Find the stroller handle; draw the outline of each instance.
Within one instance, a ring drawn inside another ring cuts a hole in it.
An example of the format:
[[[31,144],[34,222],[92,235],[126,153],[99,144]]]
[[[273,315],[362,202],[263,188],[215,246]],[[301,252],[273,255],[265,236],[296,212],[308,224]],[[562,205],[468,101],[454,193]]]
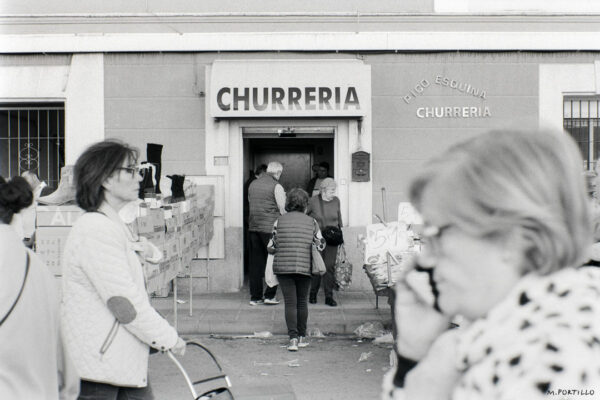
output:
[[[208,348],[196,341],[191,340],[186,342],[186,346],[195,346],[200,348],[210,356],[219,370],[220,374],[207,378],[193,382],[192,382],[183,366],[175,356],[170,350],[167,353],[168,357],[170,358],[180,371],[184,377],[190,391],[196,400],[199,396],[196,391],[194,386],[201,383],[207,382],[212,380],[223,379],[226,381],[228,389],[232,387],[229,377],[223,373],[223,370],[216,358]]]

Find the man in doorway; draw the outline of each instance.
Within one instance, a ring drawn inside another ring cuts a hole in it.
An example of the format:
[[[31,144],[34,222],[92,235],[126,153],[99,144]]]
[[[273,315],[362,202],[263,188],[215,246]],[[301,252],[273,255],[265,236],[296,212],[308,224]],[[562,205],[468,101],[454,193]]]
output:
[[[244,183],[243,190],[243,197],[244,201],[243,205],[244,227],[244,238],[245,242],[244,247],[244,272],[245,276],[249,276],[249,252],[250,244],[248,232],[249,209],[248,196],[248,189],[251,183],[258,178],[266,173],[267,165],[265,164],[261,164],[254,170],[249,170],[249,176],[248,180]]]
[[[311,197],[319,194],[319,189],[321,181],[327,177],[331,177],[329,174],[329,163],[325,162],[318,163],[319,166],[317,171],[317,175],[309,181],[307,188],[307,192]]]
[[[253,306],[260,304],[274,305],[280,303],[276,298],[277,286],[271,288],[267,287],[263,294],[263,279],[266,265],[267,253],[267,245],[270,239],[274,223],[280,215],[285,214],[285,205],[286,197],[284,188],[278,182],[284,167],[278,162],[270,162],[265,173],[252,182],[248,188],[249,216],[250,264],[250,273],[249,282],[251,299],[249,304]]]

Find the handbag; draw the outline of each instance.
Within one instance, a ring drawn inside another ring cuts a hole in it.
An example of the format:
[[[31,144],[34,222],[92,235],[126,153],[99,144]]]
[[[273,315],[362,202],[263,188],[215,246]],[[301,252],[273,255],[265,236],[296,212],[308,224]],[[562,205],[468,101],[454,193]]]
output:
[[[327,245],[334,246],[338,246],[344,243],[343,235],[342,231],[339,226],[328,225],[324,227],[321,231],[321,233],[326,242]],[[324,219],[324,212],[323,201],[319,194],[319,203],[321,214]]]
[[[271,287],[277,286],[279,283],[276,275],[274,274],[273,269],[274,255],[272,254],[268,254],[265,271],[265,281],[268,286]]]
[[[28,275],[30,264],[30,258],[29,251],[27,251],[26,254],[26,259],[25,274],[22,285],[16,298],[12,305],[5,316],[0,320],[0,326],[5,322],[12,312],[17,304],[22,294]]]
[[[326,272],[326,268],[324,262],[320,253],[313,243],[311,246],[311,274],[316,275],[323,276]]]
[[[340,290],[344,290],[348,288],[351,284],[352,278],[352,271],[353,267],[351,263],[347,260],[345,249],[343,244],[338,247],[334,272],[335,282],[339,289]]]

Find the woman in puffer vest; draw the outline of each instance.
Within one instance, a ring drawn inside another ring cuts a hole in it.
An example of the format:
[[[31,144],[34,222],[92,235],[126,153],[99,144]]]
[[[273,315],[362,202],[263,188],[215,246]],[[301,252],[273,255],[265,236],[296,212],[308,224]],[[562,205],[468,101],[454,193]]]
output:
[[[268,247],[269,253],[274,254],[273,271],[277,278],[284,297],[285,309],[285,316],[290,342],[287,348],[290,351],[297,351],[299,347],[307,347],[306,335],[308,312],[307,300],[311,282],[311,246],[315,245],[318,250],[322,250],[325,246],[325,242],[321,235],[318,225],[315,219],[306,215],[308,200],[308,195],[303,189],[295,188],[287,193],[285,209],[287,213],[279,218],[274,225],[271,240]]]
[[[178,354],[184,354],[185,344],[176,331],[151,305],[146,291],[144,274],[140,259],[158,262],[162,254],[155,246],[131,232],[119,216],[119,210],[137,198],[140,178],[136,151],[123,143],[115,141],[104,141],[90,146],[77,160],[74,170],[77,204],[86,211],[75,223],[67,239],[64,252],[61,322],[66,344],[82,380],[79,399],[120,398],[154,399],[147,377],[149,351],[150,347],[163,351],[171,350]]]

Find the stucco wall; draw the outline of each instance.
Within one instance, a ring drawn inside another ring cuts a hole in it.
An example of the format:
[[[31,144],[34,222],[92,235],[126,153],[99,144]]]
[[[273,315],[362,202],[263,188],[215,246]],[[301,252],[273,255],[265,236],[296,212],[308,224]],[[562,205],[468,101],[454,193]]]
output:
[[[364,58],[372,67],[373,153],[373,213],[382,213],[382,201],[381,188],[386,187],[388,221],[397,218],[397,203],[408,200],[407,187],[411,177],[427,159],[438,154],[451,145],[463,139],[490,129],[537,129],[539,120],[538,109],[538,71],[540,63],[571,63],[582,62],[593,63],[594,54],[552,53],[438,53],[440,54],[369,55]],[[434,107],[459,106],[488,107],[492,116],[485,118],[418,118],[415,111],[420,107]],[[436,83],[437,74],[486,91],[486,98],[482,99]],[[431,84],[415,97],[410,94],[411,89],[416,93],[415,86],[425,78]],[[410,96],[408,103],[404,100],[404,96]]]
[[[198,64],[193,54],[111,54],[105,56],[105,132],[107,138],[119,138],[139,148],[141,152],[141,161],[146,159],[146,143],[158,143],[164,145],[162,156],[162,174],[205,175],[205,137],[204,98],[202,94],[204,90],[204,65]]]

